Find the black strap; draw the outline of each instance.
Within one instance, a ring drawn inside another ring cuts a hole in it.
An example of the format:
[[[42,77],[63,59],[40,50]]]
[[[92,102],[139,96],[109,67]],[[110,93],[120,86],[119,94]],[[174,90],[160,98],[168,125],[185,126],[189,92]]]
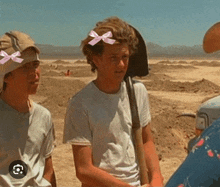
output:
[[[133,83],[131,78],[130,76],[126,78],[126,85],[129,99],[131,112],[132,122],[132,128],[140,128],[140,121],[139,117],[137,104],[135,94]]]

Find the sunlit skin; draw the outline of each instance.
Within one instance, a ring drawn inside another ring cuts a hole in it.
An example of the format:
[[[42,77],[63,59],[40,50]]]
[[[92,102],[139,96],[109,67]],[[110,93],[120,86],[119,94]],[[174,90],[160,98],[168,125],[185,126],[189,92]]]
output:
[[[99,88],[100,91],[110,94],[113,94],[118,92],[125,75],[128,67],[130,54],[128,44],[116,44],[112,45],[108,44],[104,44],[104,50],[102,55],[98,56],[93,56],[93,61],[97,68],[97,77],[94,81],[95,85]],[[72,145],[74,157],[77,176],[83,184],[83,186],[102,186],[103,182],[107,186],[132,186],[117,179],[105,171],[100,169],[93,165],[92,158],[92,148],[89,146]],[[142,135],[144,146],[145,153],[146,163],[148,167],[150,175],[150,184],[145,187],[155,186],[154,187],[158,186],[162,187],[163,179],[159,167],[159,162],[158,157],[156,154],[155,146],[153,141],[153,137],[151,133],[151,128],[149,124],[142,128]],[[102,177],[96,177],[100,175]]]
[[[15,92],[19,92],[25,94],[23,95],[28,95],[35,94],[37,90],[39,82],[40,74],[39,62],[37,61],[33,61],[35,62],[30,62],[25,64],[19,68],[18,68],[10,73],[12,74],[4,81],[7,83],[7,88],[10,89],[14,89]]]
[[[28,103],[29,99],[29,95],[37,93],[36,92],[39,84],[40,72],[39,63],[38,61],[34,61],[25,64],[19,68],[11,72],[11,74],[6,78],[4,80],[7,84],[6,90],[1,93],[1,98],[5,101],[15,109],[21,112],[27,112],[31,109]]]
[[[95,81],[94,82],[99,89],[104,92],[107,93],[111,94],[116,93],[119,91],[121,82],[122,82],[127,70],[128,66],[129,58],[130,54],[129,49],[127,44],[117,44],[113,45],[109,44],[104,44],[104,50],[102,55],[93,56],[93,61],[95,64],[97,68],[97,77]]]

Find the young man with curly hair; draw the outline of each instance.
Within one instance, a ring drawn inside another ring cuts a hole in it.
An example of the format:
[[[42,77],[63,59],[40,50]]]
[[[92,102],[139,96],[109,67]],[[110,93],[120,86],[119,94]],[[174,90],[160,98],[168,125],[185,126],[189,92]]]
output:
[[[72,144],[76,171],[76,175],[82,183],[82,187],[123,187],[140,186],[139,169],[132,136],[132,125],[129,101],[125,83],[123,80],[127,70],[130,56],[135,50],[138,40],[131,26],[117,17],[111,17],[101,22],[98,22],[87,38],[82,41],[82,50],[92,68],[93,72],[97,71],[97,78],[90,83],[70,100],[66,116],[64,134],[64,142]],[[150,175],[150,186],[162,186],[162,178],[150,128],[150,124],[151,118],[148,99],[148,95],[145,86],[141,83],[137,81],[134,85],[142,130],[146,162]]]

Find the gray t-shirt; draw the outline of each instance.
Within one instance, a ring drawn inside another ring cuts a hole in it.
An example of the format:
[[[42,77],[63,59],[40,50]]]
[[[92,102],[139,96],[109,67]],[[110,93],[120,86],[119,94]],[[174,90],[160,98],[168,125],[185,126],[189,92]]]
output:
[[[76,145],[86,145],[91,146],[92,150],[93,160],[94,165],[106,171],[117,178],[126,182],[134,186],[140,185],[139,176],[139,170],[132,140],[132,126],[129,99],[127,93],[125,82],[122,82],[119,92],[115,94],[106,94],[98,89],[93,82],[91,82],[70,100],[67,110],[64,132],[64,142]],[[140,121],[142,127],[146,126],[151,120],[147,90],[143,84],[137,81],[134,85]]]
[[[2,100],[0,98],[0,186],[6,187],[11,186],[35,186],[48,187],[52,185],[43,177],[45,166],[45,159],[50,156],[54,147],[54,128],[52,123],[51,116],[50,112],[45,108],[33,102],[33,106],[30,112],[26,113],[21,113],[14,109]],[[9,165],[16,160],[20,160],[26,163],[28,167],[28,171],[26,176],[21,179],[17,179],[12,177],[9,172]]]

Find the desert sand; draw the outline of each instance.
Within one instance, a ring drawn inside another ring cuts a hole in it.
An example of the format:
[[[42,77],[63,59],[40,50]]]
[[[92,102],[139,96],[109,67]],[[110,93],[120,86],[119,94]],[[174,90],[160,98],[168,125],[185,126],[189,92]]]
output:
[[[144,83],[148,91],[150,100],[152,120],[152,130],[154,137],[157,152],[160,159],[160,164],[165,183],[182,162],[187,155],[186,147],[188,142],[194,135],[195,119],[187,117],[177,117],[183,113],[195,113],[199,105],[208,98],[219,95],[220,89],[220,62],[209,60],[185,60],[178,59],[174,60],[168,59],[159,59],[155,60],[149,60],[150,72],[148,76],[140,78],[136,78]],[[32,97],[34,101],[42,105],[51,111],[55,127],[56,139],[56,147],[53,153],[53,162],[57,180],[58,187],[80,187],[80,181],[76,178],[71,145],[62,143],[63,134],[64,120],[68,99],[70,98],[96,77],[96,75],[90,71],[90,66],[83,60],[42,60],[41,67],[41,83],[37,94]],[[69,69],[72,74],[69,76],[65,76],[65,72]]]

